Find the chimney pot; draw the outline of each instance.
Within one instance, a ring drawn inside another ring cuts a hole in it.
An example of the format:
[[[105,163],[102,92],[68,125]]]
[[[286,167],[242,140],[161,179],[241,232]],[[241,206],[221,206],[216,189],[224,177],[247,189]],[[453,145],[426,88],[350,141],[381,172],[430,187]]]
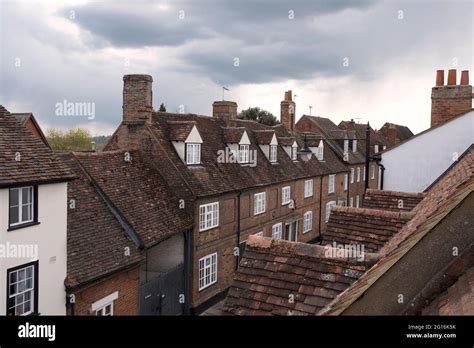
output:
[[[447,85],[453,86],[451,85],[456,85],[456,69],[450,69],[448,72],[448,80]]]
[[[469,71],[467,70],[465,70],[461,72],[461,80],[460,85],[469,85]]]
[[[436,81],[436,86],[444,86],[444,70],[437,70]]]

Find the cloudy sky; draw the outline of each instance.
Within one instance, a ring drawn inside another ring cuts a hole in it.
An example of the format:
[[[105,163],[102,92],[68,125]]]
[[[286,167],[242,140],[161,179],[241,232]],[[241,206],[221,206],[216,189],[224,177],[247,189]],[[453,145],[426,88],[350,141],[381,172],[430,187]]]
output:
[[[331,118],[335,122],[353,118],[380,128],[385,121],[408,125],[415,133],[429,127],[431,87],[435,84],[435,69],[471,69],[473,65],[473,36],[474,6],[471,0],[331,0],[279,1],[273,0],[103,1],[0,1],[0,103],[13,112],[32,111],[43,127],[69,128],[75,126],[87,127],[96,135],[111,134],[121,119],[123,74],[145,73],[154,76],[154,108],[164,102],[169,111],[177,111],[182,104],[187,112],[210,115],[213,101],[222,99],[222,85],[229,88],[225,99],[236,101],[240,110],[253,106],[264,108],[279,116],[279,105],[285,90],[292,89],[296,96],[296,115],[308,114],[311,104],[312,114]],[[56,116],[56,104],[64,102],[86,102],[95,104],[95,118]]]

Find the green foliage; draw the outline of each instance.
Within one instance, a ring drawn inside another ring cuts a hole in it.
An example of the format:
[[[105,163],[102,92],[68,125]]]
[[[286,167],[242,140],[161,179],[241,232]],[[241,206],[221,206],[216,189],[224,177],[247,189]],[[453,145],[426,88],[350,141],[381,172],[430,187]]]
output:
[[[47,130],[46,135],[48,141],[51,146],[54,150],[84,151],[93,149],[91,143],[93,139],[89,131],[90,130],[79,128],[71,129],[64,131],[57,129],[52,128]]]
[[[252,120],[265,125],[273,126],[279,123],[276,117],[268,111],[260,109],[259,107],[251,107],[245,110],[244,110],[239,113],[238,118],[241,119]]]
[[[166,107],[163,102],[162,104],[161,102],[161,104],[158,111],[161,112],[166,112],[167,110],[166,111]]]

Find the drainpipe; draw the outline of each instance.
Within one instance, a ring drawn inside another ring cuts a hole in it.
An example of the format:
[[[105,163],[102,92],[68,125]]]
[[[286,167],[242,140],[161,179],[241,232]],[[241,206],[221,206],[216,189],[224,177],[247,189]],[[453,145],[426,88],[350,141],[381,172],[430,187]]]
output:
[[[370,155],[370,126],[368,121],[367,123],[366,133],[365,160],[365,186],[364,195],[367,188],[368,190],[369,184],[369,175]]]
[[[383,190],[384,178],[384,174],[385,168],[383,164],[379,163],[377,164],[380,166],[381,170],[380,186],[380,190]]]
[[[184,242],[185,246],[184,259],[184,264],[185,270],[183,275],[184,277],[185,296],[186,300],[184,306],[183,311],[186,316],[191,314],[190,306],[191,308],[191,280],[190,282],[192,266],[191,261],[192,236],[193,229],[192,228],[184,231]]]
[[[240,207],[241,197],[242,191],[239,190],[237,196],[237,247],[240,253]],[[235,270],[237,270],[239,265],[239,263],[240,255],[239,254],[235,257],[237,257],[236,261]]]
[[[322,244],[322,233],[321,229],[322,209],[322,191],[323,175],[321,175],[320,178],[320,199],[319,216],[319,234],[320,244]]]

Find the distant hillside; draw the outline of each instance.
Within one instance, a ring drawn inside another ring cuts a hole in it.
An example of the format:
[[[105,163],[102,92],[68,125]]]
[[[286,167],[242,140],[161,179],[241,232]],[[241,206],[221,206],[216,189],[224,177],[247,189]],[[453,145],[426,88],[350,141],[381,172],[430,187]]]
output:
[[[103,148],[108,141],[111,137],[111,135],[106,135],[108,136],[100,135],[102,136],[97,136],[93,137],[93,141],[95,142],[97,151],[102,151]]]

